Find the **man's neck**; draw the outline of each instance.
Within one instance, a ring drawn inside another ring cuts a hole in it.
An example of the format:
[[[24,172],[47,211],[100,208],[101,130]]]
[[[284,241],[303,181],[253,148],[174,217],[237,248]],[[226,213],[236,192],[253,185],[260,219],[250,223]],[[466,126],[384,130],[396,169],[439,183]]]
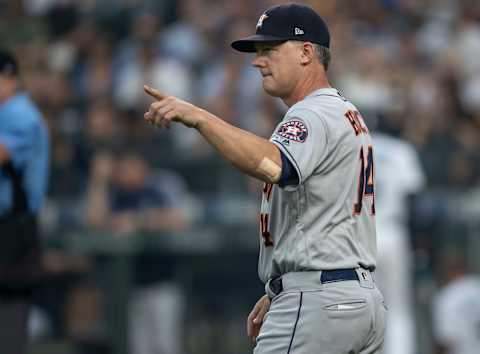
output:
[[[321,74],[313,75],[307,75],[304,80],[300,80],[297,87],[290,96],[282,99],[285,104],[289,107],[302,100],[307,96],[313,92],[319,89],[326,88],[332,88],[325,74]]]

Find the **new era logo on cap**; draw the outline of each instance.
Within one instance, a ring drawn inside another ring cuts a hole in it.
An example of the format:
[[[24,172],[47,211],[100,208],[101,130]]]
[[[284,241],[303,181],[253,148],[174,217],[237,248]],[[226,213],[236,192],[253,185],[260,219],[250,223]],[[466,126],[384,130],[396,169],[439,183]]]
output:
[[[322,18],[310,7],[304,5],[293,3],[269,7],[260,17],[256,26],[256,33],[251,36],[235,41],[231,44],[234,49],[245,52],[256,52],[255,44],[263,42],[276,43],[280,44],[289,40],[298,40],[316,43],[328,48],[330,47],[330,37],[328,29]]]
[[[295,35],[303,35],[305,32],[301,29],[297,27],[295,27],[294,31]]]

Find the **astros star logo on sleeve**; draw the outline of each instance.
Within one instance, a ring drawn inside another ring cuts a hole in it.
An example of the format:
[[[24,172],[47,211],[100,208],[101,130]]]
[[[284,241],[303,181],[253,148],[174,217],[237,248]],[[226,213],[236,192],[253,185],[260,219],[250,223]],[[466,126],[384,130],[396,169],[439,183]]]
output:
[[[277,129],[276,134],[284,138],[292,141],[297,142],[303,143],[307,138],[308,134],[308,130],[304,122],[298,119],[293,119],[284,123]]]

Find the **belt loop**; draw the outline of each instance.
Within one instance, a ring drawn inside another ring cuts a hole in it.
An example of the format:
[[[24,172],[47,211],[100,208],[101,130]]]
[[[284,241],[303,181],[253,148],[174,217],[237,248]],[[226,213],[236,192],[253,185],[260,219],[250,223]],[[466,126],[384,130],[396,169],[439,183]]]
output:
[[[277,277],[275,278],[270,278],[265,285],[265,291],[269,298],[272,299],[283,291],[283,286],[282,277]]]
[[[270,300],[271,300],[278,294],[275,294],[272,290],[270,286],[270,284],[273,279],[271,277],[265,284],[265,292]]]
[[[372,289],[375,287],[374,281],[372,277],[372,273],[368,270],[363,268],[357,268],[356,271],[359,279],[359,283],[361,287]]]

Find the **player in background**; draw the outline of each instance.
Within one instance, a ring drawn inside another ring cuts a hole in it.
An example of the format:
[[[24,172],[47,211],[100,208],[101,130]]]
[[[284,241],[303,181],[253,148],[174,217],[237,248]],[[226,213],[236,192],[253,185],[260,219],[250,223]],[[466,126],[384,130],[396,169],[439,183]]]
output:
[[[381,294],[375,284],[373,273],[376,266],[375,204],[373,148],[369,131],[356,107],[330,86],[326,73],[330,62],[330,36],[327,26],[317,13],[306,5],[286,4],[269,8],[259,17],[255,35],[232,42],[232,47],[238,51],[256,53],[252,63],[260,72],[264,90],[272,96],[279,97],[289,108],[269,140],[262,138],[233,126],[203,109],[145,86],[145,91],[156,99],[145,114],[145,120],[162,128],[168,128],[173,121],[195,129],[229,161],[243,172],[264,182],[260,220],[260,251],[258,272],[267,292],[255,305],[247,320],[247,333],[256,343],[254,354],[346,354],[359,353],[380,354],[382,350],[386,312]]]
[[[375,148],[376,183],[376,217],[378,257],[378,268],[376,280],[385,297],[385,301],[389,310],[387,327],[385,339],[385,354],[416,354],[413,279],[413,260],[408,227],[409,204],[411,196],[421,191],[425,184],[425,177],[416,151],[410,143],[386,134],[377,132],[372,134]]]
[[[447,248],[441,257],[439,276],[442,286],[440,290],[434,297],[432,312],[433,318],[433,333],[435,344],[435,354],[477,354],[480,350],[480,276],[471,272],[466,262],[465,255],[451,248]]]

